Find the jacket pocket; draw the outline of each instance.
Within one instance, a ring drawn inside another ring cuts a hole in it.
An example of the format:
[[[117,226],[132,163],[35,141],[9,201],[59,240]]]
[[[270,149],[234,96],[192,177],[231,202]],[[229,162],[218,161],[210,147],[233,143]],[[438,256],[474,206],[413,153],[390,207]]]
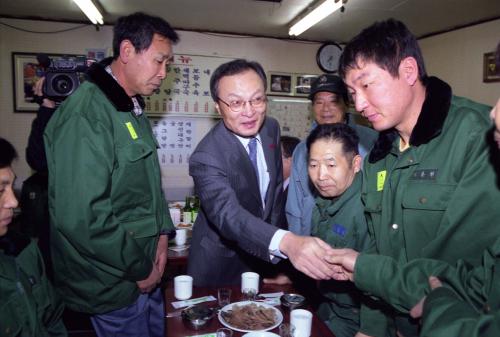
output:
[[[137,161],[150,155],[153,151],[153,149],[141,140],[138,140],[133,143],[123,148],[124,153],[126,158],[131,162],[137,162]]]
[[[155,216],[149,216],[131,221],[122,221],[122,225],[129,235],[135,238],[145,238],[154,237],[158,235],[158,230],[157,226],[155,222]]]
[[[456,185],[446,184],[435,184],[409,183],[402,201],[403,208],[408,209],[438,211],[443,211],[447,209],[450,200],[456,188]]]
[[[2,299],[2,303],[0,305],[0,336],[10,337],[11,336],[17,336],[21,335],[22,326],[18,322],[23,320],[19,317],[16,317],[17,310],[25,306],[19,302],[20,298],[15,295],[12,296],[4,302],[5,299]]]

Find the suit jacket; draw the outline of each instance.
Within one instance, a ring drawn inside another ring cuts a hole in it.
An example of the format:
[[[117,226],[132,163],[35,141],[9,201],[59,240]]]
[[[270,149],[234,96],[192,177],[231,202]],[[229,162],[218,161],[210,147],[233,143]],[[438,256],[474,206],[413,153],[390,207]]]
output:
[[[194,180],[196,194],[200,197],[201,209],[193,228],[193,234],[188,263],[188,274],[193,276],[195,286],[206,286],[240,284],[240,274],[245,271],[262,272],[270,267],[269,244],[278,227],[283,228],[285,223],[283,195],[283,186],[281,152],[279,143],[280,131],[277,121],[267,117],[259,133],[270,177],[269,186],[266,195],[266,205],[263,209],[256,175],[246,149],[231,131],[227,129],[222,121],[215,125],[199,144],[190,159],[189,171]]]

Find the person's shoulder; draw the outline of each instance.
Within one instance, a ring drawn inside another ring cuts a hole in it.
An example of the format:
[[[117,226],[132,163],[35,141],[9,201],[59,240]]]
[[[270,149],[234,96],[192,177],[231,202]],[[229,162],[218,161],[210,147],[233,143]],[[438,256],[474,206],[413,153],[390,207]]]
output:
[[[466,118],[481,123],[485,123],[489,127],[491,123],[489,117],[489,113],[492,107],[472,100],[464,97],[457,96],[453,96],[451,102],[449,111],[449,115],[454,116],[460,119]]]

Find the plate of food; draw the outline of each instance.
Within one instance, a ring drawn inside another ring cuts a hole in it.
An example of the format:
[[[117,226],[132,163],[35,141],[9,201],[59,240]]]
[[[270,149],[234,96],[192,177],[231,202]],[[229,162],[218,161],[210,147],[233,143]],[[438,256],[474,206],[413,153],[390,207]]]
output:
[[[225,326],[231,329],[241,332],[268,331],[276,328],[283,320],[283,315],[280,310],[270,305],[263,303],[251,301],[242,301],[229,304],[223,307],[218,314],[219,321]]]

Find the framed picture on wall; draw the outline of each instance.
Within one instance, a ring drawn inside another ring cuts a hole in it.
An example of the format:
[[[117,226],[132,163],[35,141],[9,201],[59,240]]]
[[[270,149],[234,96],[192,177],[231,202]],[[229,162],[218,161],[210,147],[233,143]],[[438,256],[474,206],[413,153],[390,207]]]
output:
[[[318,75],[297,74],[294,78],[294,92],[295,96],[308,96],[310,92],[311,87],[311,83],[316,79]]]
[[[485,53],[484,55],[483,76],[483,82],[499,82],[500,80],[500,67],[497,65],[494,52],[489,52],[491,53]]]
[[[268,93],[272,95],[293,95],[292,86],[292,74],[287,73],[268,72]]]
[[[13,94],[14,110],[16,112],[36,112],[40,108],[38,104],[34,102],[35,97],[33,87],[38,80],[45,75],[45,69],[39,65],[37,58],[38,53],[17,52],[13,52],[12,57]],[[59,59],[68,56],[81,56],[83,55],[61,54],[46,54],[50,60]]]

